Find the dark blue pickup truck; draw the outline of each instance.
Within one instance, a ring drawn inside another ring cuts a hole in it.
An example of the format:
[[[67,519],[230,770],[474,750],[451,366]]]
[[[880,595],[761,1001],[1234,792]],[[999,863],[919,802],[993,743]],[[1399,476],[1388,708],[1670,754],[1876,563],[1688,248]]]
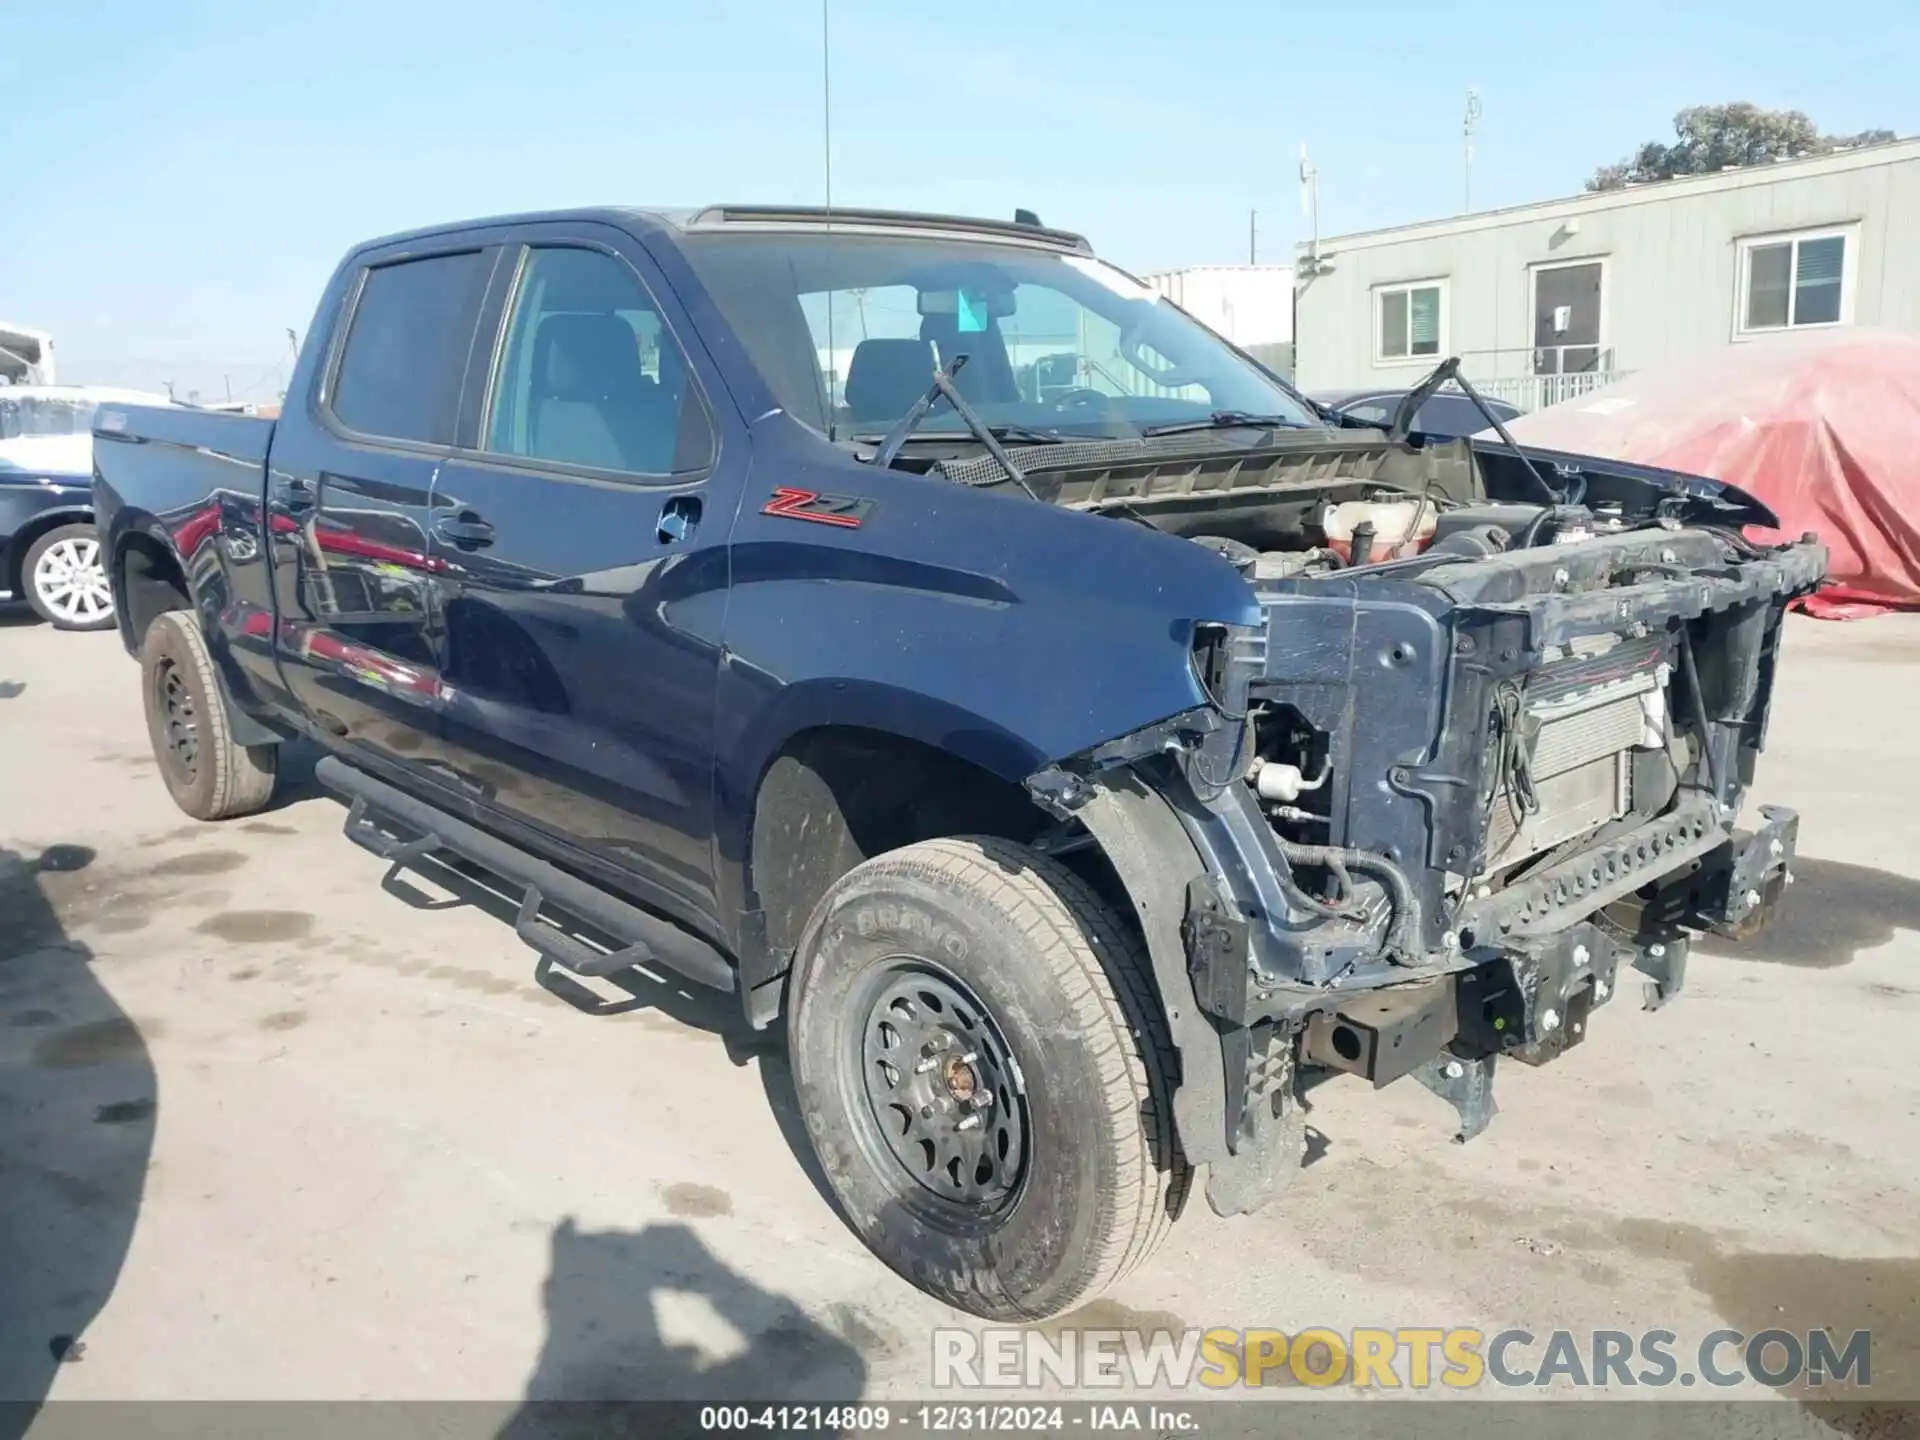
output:
[[[1247,1212],[1283,1190],[1303,1160],[1302,1087],[1345,1071],[1380,1085],[1411,1075],[1456,1106],[1462,1137],[1488,1123],[1496,1061],[1551,1061],[1636,969],[1654,1004],[1681,987],[1690,936],[1763,924],[1790,878],[1796,819],[1783,809],[1733,828],[1764,737],[1784,609],[1825,573],[1819,545],[1758,546],[1743,531],[1773,518],[1747,494],[1703,478],[1334,421],[1071,234],[1037,225],[894,213],[727,207],[684,213],[616,209],[475,221],[367,244],[346,257],[320,304],[279,421],[113,405],[97,418],[95,504],[125,646],[138,657],[154,752],[181,808],[211,820],[268,804],[283,740],[317,740],[351,838],[400,866],[457,858],[521,897],[517,930],[548,965],[597,976],[640,965],[735,993],[753,1026],[784,1022],[809,1133],[850,1223],[885,1262],[941,1299],[983,1315],[1035,1318],[1070,1308],[1145,1259],[1182,1208],[1197,1167],[1216,1211]]]

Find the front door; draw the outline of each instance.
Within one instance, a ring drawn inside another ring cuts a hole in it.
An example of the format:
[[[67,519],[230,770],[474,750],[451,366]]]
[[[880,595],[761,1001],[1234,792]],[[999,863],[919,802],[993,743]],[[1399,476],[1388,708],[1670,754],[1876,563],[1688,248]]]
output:
[[[720,383],[650,259],[634,239],[605,226],[529,226],[487,309],[503,316],[490,360],[477,348],[457,450],[441,465],[427,538],[445,638],[441,730],[444,759],[469,797],[613,866],[641,898],[703,927],[714,919],[712,832],[713,710],[727,588],[727,539],[747,458],[744,433],[722,441]]]
[[[1534,269],[1534,371],[1535,375],[1561,375],[1599,370],[1603,265],[1599,260]]]
[[[343,322],[344,338],[319,407],[291,412],[276,431],[268,488],[267,522],[278,616],[276,654],[284,682],[318,729],[375,758],[405,762],[431,749],[440,679],[435,633],[434,560],[427,541],[430,496],[438,468],[452,442],[466,360],[495,253],[472,248],[369,265],[353,284]]]

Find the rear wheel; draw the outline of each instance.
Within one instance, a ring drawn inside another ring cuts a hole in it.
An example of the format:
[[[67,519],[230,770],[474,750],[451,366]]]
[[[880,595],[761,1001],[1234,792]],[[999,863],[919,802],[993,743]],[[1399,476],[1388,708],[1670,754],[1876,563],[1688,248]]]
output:
[[[38,615],[60,629],[86,631],[107,629],[115,623],[114,606],[97,534],[92,524],[78,523],[56,527],[39,538],[28,549],[22,561],[22,581],[26,599]]]
[[[875,858],[842,877],[817,906],[797,955],[789,1029],[796,1084],[814,1147],[848,1220],[878,1257],[918,1287],[966,1311],[998,1319],[1042,1319],[1086,1301],[1145,1259],[1164,1237],[1185,1198],[1189,1173],[1175,1145],[1170,1112],[1171,1051],[1142,945],[1077,875],[1021,846],[989,837],[929,841]]]
[[[189,611],[166,611],[153,619],[141,647],[144,702],[151,744],[163,778],[178,807],[202,821],[221,819],[256,812],[272,799],[277,763],[277,746],[242,746],[233,741],[213,662],[197,622]]]

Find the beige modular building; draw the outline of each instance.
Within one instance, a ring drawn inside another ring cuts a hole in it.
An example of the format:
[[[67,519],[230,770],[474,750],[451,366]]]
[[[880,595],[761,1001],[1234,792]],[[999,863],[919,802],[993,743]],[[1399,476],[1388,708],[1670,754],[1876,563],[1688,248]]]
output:
[[[1395,389],[1411,385],[1443,356],[1460,355],[1465,375],[1486,391],[1531,410],[1602,386],[1622,374],[1735,345],[1768,344],[1810,330],[1855,324],[1920,332],[1920,138],[1320,240],[1300,247],[1297,273],[1296,375],[1306,390]]]

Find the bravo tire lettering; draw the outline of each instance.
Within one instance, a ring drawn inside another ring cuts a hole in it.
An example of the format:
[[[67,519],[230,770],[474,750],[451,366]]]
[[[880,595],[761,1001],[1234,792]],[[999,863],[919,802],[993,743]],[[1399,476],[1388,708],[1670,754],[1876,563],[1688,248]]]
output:
[[[923,912],[903,905],[873,904],[855,911],[852,918],[855,931],[864,939],[885,932],[895,932],[919,938],[937,947],[948,957],[956,961],[965,959],[970,949],[966,937]]]

